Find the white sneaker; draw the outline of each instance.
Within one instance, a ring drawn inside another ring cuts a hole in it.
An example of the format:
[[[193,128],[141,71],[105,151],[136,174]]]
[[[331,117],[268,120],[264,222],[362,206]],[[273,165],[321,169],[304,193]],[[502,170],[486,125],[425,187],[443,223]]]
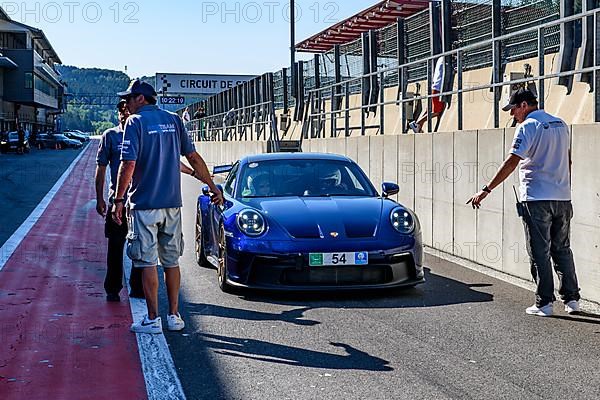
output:
[[[574,300],[570,301],[565,304],[565,310],[568,314],[573,315],[573,314],[577,314],[581,311],[580,310],[578,301]]]
[[[167,316],[167,327],[169,331],[180,331],[184,329],[185,325],[185,323],[181,317],[180,314],[171,314]]]
[[[151,321],[146,314],[144,318],[139,321],[132,324],[130,328],[131,331],[137,333],[162,334],[162,326],[161,317],[158,317]]]
[[[526,311],[527,314],[545,317],[552,316],[553,314],[553,307],[552,303],[548,303],[547,305],[541,307],[537,307],[535,304],[532,306],[527,308]]]
[[[409,127],[413,130],[414,133],[419,133],[419,128],[416,122],[417,121],[412,121],[409,123]]]

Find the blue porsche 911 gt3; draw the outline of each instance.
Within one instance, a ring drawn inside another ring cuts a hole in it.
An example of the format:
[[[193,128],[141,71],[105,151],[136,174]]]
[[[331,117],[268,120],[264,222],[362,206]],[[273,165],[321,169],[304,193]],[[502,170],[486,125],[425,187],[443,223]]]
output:
[[[223,186],[225,204],[220,206],[212,205],[207,186],[198,198],[195,242],[197,262],[203,266],[216,267],[220,289],[227,292],[236,287],[295,290],[363,289],[404,286],[412,286],[424,282],[422,263],[423,255],[420,225],[417,216],[408,208],[388,198],[400,191],[395,183],[383,183],[381,196],[360,167],[347,157],[329,154],[303,153],[275,153],[248,156],[232,165],[217,167],[215,173],[229,172]]]

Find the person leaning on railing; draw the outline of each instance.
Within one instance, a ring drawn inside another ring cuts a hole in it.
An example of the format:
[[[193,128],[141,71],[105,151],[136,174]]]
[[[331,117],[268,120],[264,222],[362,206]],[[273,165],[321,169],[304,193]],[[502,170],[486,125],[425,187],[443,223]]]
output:
[[[467,201],[475,208],[479,208],[483,200],[513,172],[519,164],[520,198],[517,204],[518,215],[523,218],[527,249],[530,259],[531,273],[537,285],[535,304],[525,310],[528,315],[547,316],[553,315],[554,285],[552,273],[553,264],[560,282],[559,292],[567,313],[574,314],[579,312],[579,289],[572,252],[570,246],[570,221],[573,215],[571,200],[571,158],[569,129],[564,121],[538,109],[537,97],[529,90],[520,89],[512,95],[504,110],[509,112],[520,125],[516,129],[510,153],[491,181]]]

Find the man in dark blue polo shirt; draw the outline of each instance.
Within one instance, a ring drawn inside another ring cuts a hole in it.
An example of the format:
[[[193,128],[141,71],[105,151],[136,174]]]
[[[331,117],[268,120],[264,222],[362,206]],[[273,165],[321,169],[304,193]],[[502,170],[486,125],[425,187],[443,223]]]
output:
[[[117,192],[112,211],[114,221],[120,225],[127,189],[130,213],[127,252],[135,268],[143,268],[143,286],[149,312],[143,319],[132,324],[131,331],[138,333],[162,333],[162,323],[158,311],[158,284],[157,265],[159,261],[164,270],[169,304],[167,326],[170,331],[181,331],[185,325],[178,311],[178,299],[180,284],[179,259],[183,251],[181,224],[180,156],[186,156],[198,178],[208,184],[213,194],[212,201],[217,204],[223,204],[223,195],[213,182],[204,161],[196,151],[180,117],[176,114],[159,109],[156,105],[156,92],[150,84],[134,79],[127,91],[117,94],[124,99],[131,114],[126,123],[118,179]]]
[[[122,289],[123,269],[123,253],[127,232],[127,224],[117,225],[112,219],[109,212],[107,216],[107,207],[104,197],[104,187],[107,165],[110,169],[109,204],[112,208],[117,181],[117,176],[120,160],[124,125],[129,115],[126,102],[122,100],[117,106],[119,123],[116,127],[106,130],[103,134],[99,145],[96,159],[97,163],[95,178],[95,183],[97,200],[96,209],[101,216],[106,216],[105,227],[105,236],[108,240],[107,263],[107,269],[104,284],[107,301],[120,301],[119,293]],[[130,277],[130,284],[131,288],[130,297],[143,298],[141,270],[132,269]]]

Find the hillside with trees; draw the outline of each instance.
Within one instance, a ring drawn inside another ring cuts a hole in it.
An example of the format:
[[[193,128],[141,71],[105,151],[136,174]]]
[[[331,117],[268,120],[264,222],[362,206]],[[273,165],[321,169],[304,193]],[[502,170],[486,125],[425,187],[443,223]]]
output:
[[[123,72],[111,70],[94,68],[80,68],[72,66],[57,66],[62,79],[67,85],[66,92],[73,95],[80,94],[115,94],[126,89],[130,81],[130,77]],[[107,105],[69,105],[66,112],[62,117],[62,129],[78,129],[87,132],[101,133],[106,129],[117,125],[116,104],[119,98],[115,95],[113,104]],[[141,79],[154,83],[154,77],[144,77]]]

